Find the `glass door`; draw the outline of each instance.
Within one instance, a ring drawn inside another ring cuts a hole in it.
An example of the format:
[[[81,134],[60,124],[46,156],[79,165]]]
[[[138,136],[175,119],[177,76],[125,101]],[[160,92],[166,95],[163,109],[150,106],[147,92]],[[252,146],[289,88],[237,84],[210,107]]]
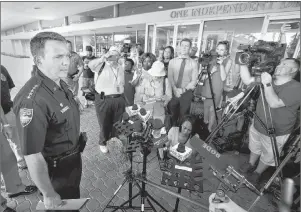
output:
[[[203,31],[201,45],[201,53],[210,53],[215,52],[218,41],[229,41],[229,58],[233,61],[232,66],[227,77],[226,82],[227,89],[231,90],[235,86],[239,83],[239,66],[235,64],[235,56],[237,51],[237,47],[241,44],[248,45],[253,45],[255,41],[259,40],[261,35],[261,31],[264,21],[264,17],[259,17],[255,18],[249,18],[241,19],[225,20],[209,21],[205,21]]]
[[[196,24],[181,24],[177,25],[176,37],[176,41],[175,56],[177,56],[179,51],[180,41],[185,38],[187,38],[191,40],[192,41],[192,45],[193,47],[197,47],[198,49],[199,50],[199,40],[200,24],[198,23]],[[197,56],[199,51],[198,52],[197,50],[196,54]]]
[[[269,20],[267,31],[263,36],[263,40],[268,41],[278,42],[280,39],[280,30],[283,24],[286,24],[294,26],[293,27],[285,33],[285,38],[287,46],[286,50],[286,54],[285,56],[290,58],[294,57],[295,58],[299,55],[300,49],[300,18],[289,18],[287,19],[283,19]]]
[[[174,32],[174,28],[176,28],[172,25],[170,26],[157,26],[156,28],[155,45],[155,54],[158,58],[159,54],[159,50],[167,46],[173,46]]]

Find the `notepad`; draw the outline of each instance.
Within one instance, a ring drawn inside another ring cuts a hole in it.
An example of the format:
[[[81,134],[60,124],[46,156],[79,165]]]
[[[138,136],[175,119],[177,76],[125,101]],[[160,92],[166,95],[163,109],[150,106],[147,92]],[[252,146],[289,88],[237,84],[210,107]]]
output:
[[[62,200],[63,202],[63,204],[57,207],[53,208],[50,209],[53,210],[79,210],[91,199],[89,198],[84,198],[80,199],[68,199]],[[44,203],[40,200],[37,205],[36,210],[46,210]]]

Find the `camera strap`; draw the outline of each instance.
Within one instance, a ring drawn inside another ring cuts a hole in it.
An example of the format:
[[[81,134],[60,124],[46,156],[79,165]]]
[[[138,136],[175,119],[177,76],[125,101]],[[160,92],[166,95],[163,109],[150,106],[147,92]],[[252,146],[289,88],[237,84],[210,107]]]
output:
[[[98,70],[98,75],[96,80],[95,83],[96,85],[98,80],[98,79],[102,72],[105,66],[105,63],[107,62],[103,62],[103,63],[99,71]]]

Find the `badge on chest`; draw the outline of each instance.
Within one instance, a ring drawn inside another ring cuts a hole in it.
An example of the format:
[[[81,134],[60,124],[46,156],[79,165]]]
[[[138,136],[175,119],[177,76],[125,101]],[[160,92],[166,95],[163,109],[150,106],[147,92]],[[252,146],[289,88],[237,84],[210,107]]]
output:
[[[65,106],[65,108],[64,106],[61,102],[60,105],[60,107],[63,107],[60,111],[62,112],[60,113],[65,113],[69,108],[69,106]]]

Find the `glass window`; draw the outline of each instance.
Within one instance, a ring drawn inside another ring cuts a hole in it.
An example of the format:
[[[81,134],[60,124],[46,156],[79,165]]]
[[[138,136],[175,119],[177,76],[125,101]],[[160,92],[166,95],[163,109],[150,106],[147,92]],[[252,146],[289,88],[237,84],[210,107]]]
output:
[[[113,43],[112,39],[112,35],[108,36],[110,35],[97,35],[96,38],[96,55],[97,57],[101,56],[100,53],[101,53],[101,49],[104,48],[109,49]]]
[[[208,53],[212,51],[215,51],[217,43],[220,41],[226,40],[229,41],[229,54],[234,64],[237,47],[241,44],[248,44],[252,45],[256,41],[260,39],[262,26],[265,18],[261,17],[257,18],[239,19],[231,20],[209,21],[204,23],[203,37],[201,43],[201,49],[200,53]],[[229,88],[233,88],[236,84],[239,78],[239,70],[235,70],[235,65],[232,65],[232,67],[227,78],[227,84]]]
[[[140,42],[143,51],[144,51],[145,41],[145,30],[139,30],[138,33],[138,37],[137,40],[139,44]]]
[[[131,45],[136,43],[136,32],[132,31],[134,32],[130,32],[120,33],[121,34],[117,33],[114,36],[114,44],[117,45],[123,45],[125,40],[130,40]]]
[[[149,25],[148,28],[148,32],[147,47],[147,52],[152,52],[152,45],[153,39],[154,25]]]
[[[264,36],[263,40],[267,41],[271,41],[278,42],[280,38],[280,29],[282,25],[286,23],[290,24],[293,23],[298,23],[299,25],[300,20],[298,19],[291,19],[287,20],[271,20],[269,23],[268,29],[266,34]],[[293,57],[297,46],[298,41],[300,37],[300,31],[299,27],[296,29],[292,29],[289,31],[285,33],[286,40],[287,46],[286,52],[288,57]]]
[[[200,24],[193,24],[191,25],[180,25],[179,24],[177,33],[176,50],[176,56],[177,54],[179,49],[180,41],[185,38],[187,38],[191,40],[192,42],[192,46],[195,46],[199,48],[197,45],[198,41],[199,30],[200,28]]]
[[[76,36],[75,41],[75,45],[76,49],[75,47],[75,52],[79,53],[79,54],[83,52],[83,41],[82,36]]]
[[[163,47],[169,46],[173,46],[174,27],[175,26],[164,26],[162,27],[157,27],[156,30],[156,38],[155,51],[155,55],[158,56],[159,54],[159,49]]]

